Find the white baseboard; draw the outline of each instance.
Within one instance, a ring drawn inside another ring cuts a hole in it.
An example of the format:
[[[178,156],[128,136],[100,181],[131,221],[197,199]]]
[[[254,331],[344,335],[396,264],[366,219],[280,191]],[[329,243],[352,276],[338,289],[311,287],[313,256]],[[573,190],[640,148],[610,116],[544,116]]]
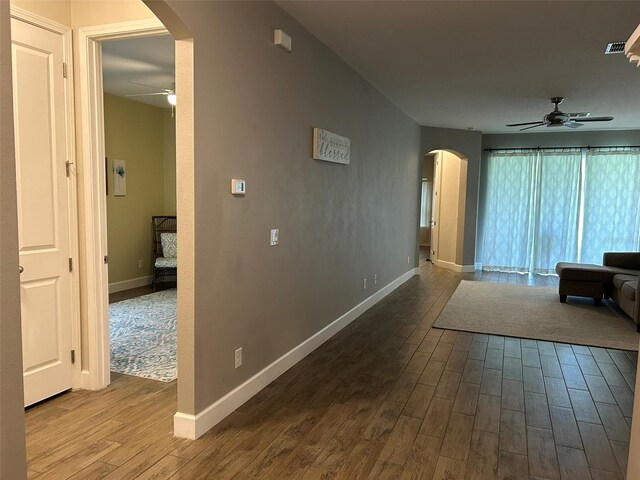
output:
[[[482,271],[483,265],[481,262],[477,262],[476,261],[475,266],[476,271]]]
[[[131,289],[148,285],[152,284],[153,278],[150,274],[150,276],[139,277],[119,282],[109,283],[109,293],[114,293]]]
[[[451,262],[444,261],[439,259],[435,261],[435,265],[439,267],[462,273],[471,273],[475,271],[475,265],[461,265]]]
[[[417,269],[413,268],[375,293],[315,334],[282,356],[246,381],[200,412],[194,415],[177,412],[174,416],[174,436],[182,438],[197,439],[277,378],[374,305],[412,277]]]

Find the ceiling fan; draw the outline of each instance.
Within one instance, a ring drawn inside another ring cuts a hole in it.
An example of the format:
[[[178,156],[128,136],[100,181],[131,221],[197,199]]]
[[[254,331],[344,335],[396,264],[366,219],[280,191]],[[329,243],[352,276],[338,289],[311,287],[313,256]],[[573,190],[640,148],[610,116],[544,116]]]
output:
[[[560,127],[577,128],[583,125],[584,122],[592,122],[609,121],[613,120],[613,116],[590,117],[588,112],[578,113],[563,113],[558,109],[558,105],[563,102],[564,97],[553,97],[549,99],[554,105],[554,110],[548,114],[544,116],[542,121],[528,122],[511,124],[505,125],[508,127],[513,127],[526,126],[518,131],[523,131],[541,126],[552,127]]]
[[[175,84],[172,84],[170,89],[139,83],[138,82],[126,81],[128,83],[145,87],[160,91],[150,93],[132,94],[124,95],[128,97],[153,96],[162,95],[166,96],[168,102],[172,107],[176,105]]]

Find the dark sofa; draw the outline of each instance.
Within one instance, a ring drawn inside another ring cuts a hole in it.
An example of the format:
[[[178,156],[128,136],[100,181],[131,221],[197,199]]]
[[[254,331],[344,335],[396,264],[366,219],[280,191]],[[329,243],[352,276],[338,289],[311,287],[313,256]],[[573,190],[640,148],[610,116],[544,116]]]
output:
[[[603,265],[567,263],[563,262],[557,264],[556,269],[560,279],[559,284],[559,294],[561,302],[566,302],[567,296],[579,296],[593,298],[595,303],[599,304],[603,298],[613,300],[626,313],[634,320],[640,333],[640,298],[638,285],[640,274],[640,252],[608,252],[603,255]]]

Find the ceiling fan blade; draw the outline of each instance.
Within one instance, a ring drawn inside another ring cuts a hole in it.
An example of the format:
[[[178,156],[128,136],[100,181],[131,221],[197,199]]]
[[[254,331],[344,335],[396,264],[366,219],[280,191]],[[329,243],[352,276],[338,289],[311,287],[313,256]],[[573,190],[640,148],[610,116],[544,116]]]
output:
[[[545,125],[545,123],[543,122],[538,122],[537,124],[527,127],[518,130],[521,131],[522,131],[534,128]]]
[[[145,96],[168,95],[168,93],[166,92],[158,92],[154,93],[136,94],[128,94],[124,96],[126,97],[134,97]]]
[[[578,118],[572,119],[579,122],[590,122],[605,121],[609,121],[613,120],[614,117],[610,116],[603,116],[599,117],[592,117]]]
[[[538,124],[540,123],[539,119],[538,121],[521,123],[512,124],[504,125],[508,127],[524,126],[529,125]]]
[[[168,90],[162,87],[155,86],[141,83],[137,82],[130,81],[126,81],[126,83],[128,83],[132,84],[149,88],[152,88],[156,90],[161,90],[163,91]]]
[[[583,126],[583,124],[575,121],[568,121],[563,124],[563,126],[570,128],[577,128]]]

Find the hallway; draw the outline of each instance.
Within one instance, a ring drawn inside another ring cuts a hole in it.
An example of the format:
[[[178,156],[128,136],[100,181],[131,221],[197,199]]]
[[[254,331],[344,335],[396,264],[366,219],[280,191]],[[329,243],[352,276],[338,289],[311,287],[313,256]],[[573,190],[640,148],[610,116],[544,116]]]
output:
[[[358,479],[362,478],[469,479],[512,478],[587,479],[621,478],[626,466],[635,374],[636,353],[439,330],[430,328],[463,276],[426,264],[416,276],[344,329],[196,442],[172,438],[172,415],[175,411],[176,385],[115,374],[111,387],[99,392],[75,392],[63,395],[27,411],[27,444],[30,478],[184,478]],[[491,276],[492,281],[514,281],[508,276]],[[481,275],[465,274],[464,279],[487,280]]]

